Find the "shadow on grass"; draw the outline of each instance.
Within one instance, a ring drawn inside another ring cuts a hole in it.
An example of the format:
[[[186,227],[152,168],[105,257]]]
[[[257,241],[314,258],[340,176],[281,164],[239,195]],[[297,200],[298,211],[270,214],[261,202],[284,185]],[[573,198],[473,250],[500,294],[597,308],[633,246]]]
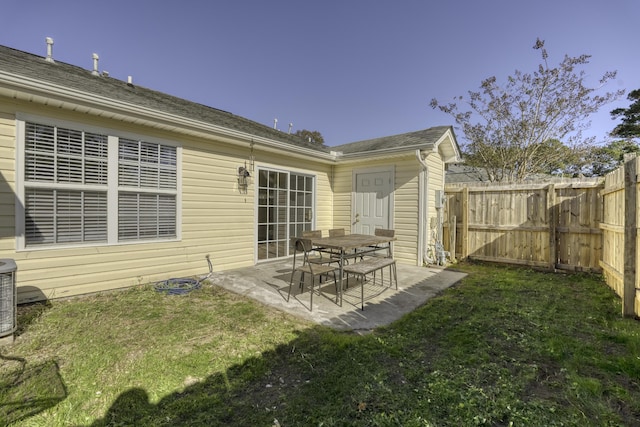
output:
[[[95,421],[90,427],[102,427],[118,425],[135,425],[172,426],[176,425],[203,426],[235,426],[258,425],[271,426],[275,418],[283,425],[301,425],[296,421],[287,418],[291,408],[310,408],[308,397],[319,392],[304,393],[308,387],[324,388],[319,383],[323,381],[335,381],[336,372],[327,372],[325,366],[314,357],[341,357],[341,349],[324,349],[321,353],[319,346],[327,339],[322,337],[328,331],[320,327],[300,332],[297,338],[272,350],[233,366],[222,373],[217,373],[191,383],[182,390],[167,395],[156,404],[150,402],[147,391],[140,388],[131,388],[120,394],[102,418]],[[324,405],[335,406],[335,400],[326,400],[314,409],[321,412]],[[316,355],[310,354],[310,348],[318,347]],[[347,378],[345,385],[353,379]]]
[[[384,413],[388,405],[385,387],[403,387],[406,383],[402,373],[388,371],[390,366],[398,366],[393,356],[380,352],[380,345],[373,334],[364,336],[351,332],[343,332],[319,326],[297,332],[297,338],[272,350],[233,366],[224,372],[212,375],[166,396],[156,403],[151,403],[147,390],[133,387],[121,393],[102,418],[95,421],[90,427],[103,427],[117,425],[187,425],[220,426],[273,425],[276,418],[281,425],[319,425],[323,414],[330,420],[340,414],[338,425],[355,425],[376,412]],[[429,288],[427,279],[401,293],[409,295],[420,293],[438,294],[444,287]],[[376,309],[395,304],[397,296],[367,307],[364,315],[375,317]],[[370,386],[374,372],[388,379],[374,386]],[[366,367],[367,374],[354,370],[354,365]],[[351,316],[364,316],[359,310]],[[422,362],[428,365],[428,355]]]
[[[0,359],[2,363],[0,385],[0,425],[7,425],[30,417],[56,405],[67,397],[67,390],[59,371],[59,367],[56,361],[51,360],[32,365],[28,364],[26,360],[20,357],[8,356],[0,354]]]
[[[15,336],[19,336],[25,333],[31,324],[35,321],[47,310],[51,307],[51,303],[49,301],[39,288],[28,286],[23,286],[19,288],[21,297],[25,302],[18,305],[16,315],[17,319]]]
[[[35,415],[55,405],[67,397],[67,390],[60,373],[59,367],[56,361],[52,360],[31,364],[24,358],[0,353],[0,425],[7,425]],[[50,306],[49,302],[39,289],[31,287],[24,287],[20,290],[26,292],[28,300],[37,302],[30,302],[18,305],[16,313],[17,322],[14,336],[18,337],[26,332],[29,328]],[[2,349],[8,350],[10,346]]]
[[[416,310],[387,328],[362,337],[317,326],[302,331],[291,341],[219,373],[189,383],[153,404],[144,389],[132,388],[122,393],[113,403],[103,418],[96,421],[91,427],[120,425],[275,426],[274,418],[283,426],[304,425],[427,425],[427,421],[443,426],[450,425],[639,425],[638,384],[628,378],[638,378],[636,346],[625,341],[629,335],[618,335],[610,325],[619,317],[613,293],[598,280],[579,275],[563,276],[517,269],[484,267],[469,269],[474,274],[463,286],[454,288],[421,310]],[[617,337],[618,345],[600,338],[607,334]],[[599,356],[605,349],[609,355]]]

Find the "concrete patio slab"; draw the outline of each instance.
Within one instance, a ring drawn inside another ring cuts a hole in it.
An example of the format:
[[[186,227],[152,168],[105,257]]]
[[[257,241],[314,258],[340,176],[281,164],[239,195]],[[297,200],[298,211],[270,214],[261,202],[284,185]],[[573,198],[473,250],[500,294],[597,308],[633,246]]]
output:
[[[398,288],[389,285],[389,270],[384,271],[384,283],[368,281],[364,286],[364,310],[361,310],[361,285],[354,278],[350,278],[350,287],[344,291],[342,307],[336,303],[336,289],[332,280],[324,282],[321,287],[321,295],[318,291],[317,280],[313,301],[313,310],[310,310],[310,291],[306,285],[302,293],[295,281],[292,287],[291,296],[287,303],[287,297],[292,266],[291,260],[261,263],[256,266],[213,273],[210,280],[216,285],[296,316],[339,330],[349,330],[361,333],[365,333],[375,328],[387,325],[420,306],[443,290],[459,282],[466,274],[460,272],[434,267],[415,267],[397,264]]]

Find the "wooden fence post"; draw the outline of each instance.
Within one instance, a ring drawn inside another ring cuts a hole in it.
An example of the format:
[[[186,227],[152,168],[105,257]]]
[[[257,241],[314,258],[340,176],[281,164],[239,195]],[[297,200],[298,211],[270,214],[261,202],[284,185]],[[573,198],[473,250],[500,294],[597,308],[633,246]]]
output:
[[[554,183],[547,186],[547,196],[546,200],[549,225],[549,268],[554,272],[556,268],[557,256],[557,236],[556,229],[557,225],[556,204],[556,195]]]
[[[450,221],[449,228],[450,232],[449,237],[449,242],[450,254],[452,262],[456,261],[456,240],[457,225],[456,216],[454,215]]]
[[[622,314],[625,316],[635,316],[636,273],[637,257],[637,186],[637,171],[635,154],[629,155],[625,154],[624,163],[625,205],[625,210],[624,215],[625,221],[624,252],[624,277],[622,301]]]
[[[469,254],[468,238],[469,232],[468,228],[469,222],[469,208],[468,204],[469,200],[469,189],[465,186],[462,192],[462,204],[461,213],[462,217],[461,222],[461,234],[462,232],[461,241],[461,259],[466,259]]]

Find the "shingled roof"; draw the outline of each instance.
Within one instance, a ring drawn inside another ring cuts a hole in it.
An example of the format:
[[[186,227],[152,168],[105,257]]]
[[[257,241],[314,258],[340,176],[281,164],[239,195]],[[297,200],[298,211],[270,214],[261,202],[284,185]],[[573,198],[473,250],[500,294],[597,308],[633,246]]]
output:
[[[333,150],[341,152],[344,154],[350,154],[381,151],[392,149],[405,148],[412,148],[427,149],[433,147],[442,137],[448,130],[452,130],[452,126],[438,126],[422,130],[395,135],[360,141],[332,147]]]
[[[280,131],[226,111],[221,110],[132,84],[101,74],[95,75],[89,70],[58,61],[51,62],[39,56],[4,46],[0,46],[0,71],[31,79],[81,91],[98,96],[198,121],[223,127],[232,130],[326,153],[330,151],[328,147],[315,143],[311,143],[300,137]]]

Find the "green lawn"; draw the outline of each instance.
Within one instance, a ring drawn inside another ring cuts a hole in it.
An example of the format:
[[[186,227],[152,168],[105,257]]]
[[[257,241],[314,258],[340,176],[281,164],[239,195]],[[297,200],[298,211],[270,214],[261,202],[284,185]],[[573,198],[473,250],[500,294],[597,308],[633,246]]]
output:
[[[526,269],[480,264],[462,264],[456,267],[470,274],[462,282],[390,326],[363,336],[321,328],[210,285],[184,296],[168,296],[155,292],[152,286],[19,308],[20,335],[13,346],[0,349],[0,425],[33,426],[272,426],[276,418],[282,427],[299,426],[597,426],[640,425],[640,321],[622,318],[619,300],[597,275],[540,273]]]

